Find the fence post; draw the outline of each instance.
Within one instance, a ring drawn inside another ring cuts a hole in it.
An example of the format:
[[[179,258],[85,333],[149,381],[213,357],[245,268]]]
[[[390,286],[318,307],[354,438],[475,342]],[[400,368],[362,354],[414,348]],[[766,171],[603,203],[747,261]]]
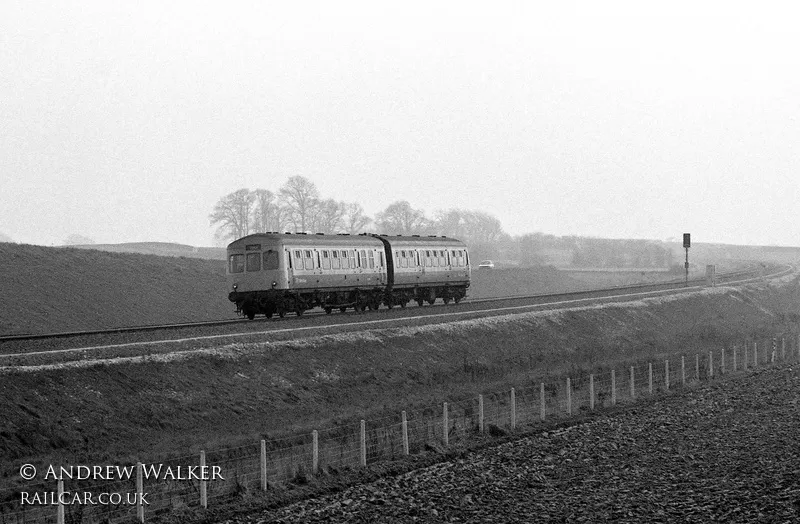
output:
[[[449,440],[448,407],[448,403],[444,401],[443,406],[443,442],[445,447],[449,447]]]
[[[546,415],[546,409],[545,388],[545,384],[540,382],[540,419],[544,422]]]
[[[786,360],[786,341],[784,336],[782,336],[781,339],[781,360],[784,361]]]
[[[709,351],[708,362],[708,379],[713,378],[714,374],[713,369],[713,351]]]
[[[566,386],[567,408],[567,414],[570,415],[572,414],[571,390],[571,382],[570,377],[566,378]]]
[[[312,430],[312,475],[318,475],[319,461],[318,435],[318,430]]]
[[[511,424],[511,428],[513,431],[516,427],[516,405],[515,388],[512,387],[510,394]]]
[[[616,384],[615,371],[613,368],[611,371],[611,405],[614,406],[616,405]]]
[[[758,365],[758,347],[757,342],[754,342],[754,347],[753,351],[754,355],[754,367],[757,367]]]
[[[653,390],[653,376],[652,363],[648,363],[648,374],[649,394],[651,394],[652,396]]]
[[[65,509],[62,503],[62,499],[64,491],[64,486],[63,479],[59,477],[57,484],[58,499],[57,514],[57,524],[65,524]]]
[[[695,363],[696,379],[699,383],[700,380],[699,361],[699,354],[696,354],[696,361]]]
[[[478,401],[478,415],[479,419],[478,422],[480,434],[485,432],[484,405],[484,399],[482,394],[479,394]]]
[[[594,375],[590,373],[590,410],[593,411],[595,406],[595,401],[594,380]]]
[[[743,370],[747,370],[748,366],[748,347],[747,343],[745,343],[744,348],[744,355],[742,363],[743,363]]]
[[[737,346],[733,346],[733,372],[736,372],[737,370]]]
[[[403,451],[404,455],[408,456],[409,454],[408,425],[407,422],[407,415],[405,410],[401,412],[401,425],[402,431]]]
[[[360,422],[360,462],[361,466],[366,466],[367,461],[366,460],[367,456],[366,449],[366,429],[365,420],[362,419]]]
[[[772,351],[771,362],[774,363],[776,358],[777,350],[777,338],[773,336],[772,341]]]
[[[207,482],[202,475],[200,482],[200,504],[202,508],[207,509]],[[200,472],[205,471],[206,461],[205,451],[201,449],[200,454]]]
[[[669,390],[670,383],[669,376],[669,360],[665,360],[665,390]]]
[[[634,376],[635,378],[634,366],[630,366],[630,393],[631,399],[635,399],[635,381]]]
[[[685,362],[685,356],[681,356],[681,375],[682,385],[684,388],[686,383]]]
[[[144,509],[142,501],[143,493],[143,465],[141,462],[137,462],[136,469],[136,486],[137,498],[136,502],[137,508],[137,518],[142,524],[144,521]]]
[[[262,491],[267,491],[267,472],[266,449],[266,440],[262,439],[261,442],[260,465],[261,477],[261,485]]]
[[[720,375],[722,375],[726,373],[725,364],[725,348],[721,348],[721,360],[720,371]]]

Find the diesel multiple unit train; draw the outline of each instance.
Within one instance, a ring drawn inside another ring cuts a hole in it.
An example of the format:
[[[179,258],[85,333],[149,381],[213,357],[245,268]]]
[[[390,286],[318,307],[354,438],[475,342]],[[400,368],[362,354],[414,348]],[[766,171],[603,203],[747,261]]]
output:
[[[470,284],[470,261],[466,246],[460,241],[447,237],[393,236],[369,234],[345,235],[260,233],[246,236],[229,244],[227,248],[227,276],[230,287],[229,300],[235,304],[237,312],[252,320],[257,314],[285,316],[288,311],[300,315],[308,309],[319,307],[329,314],[336,308],[343,312],[350,308],[359,311],[379,309],[380,305],[405,307],[412,300],[421,305],[442,299],[445,304],[463,299]]]

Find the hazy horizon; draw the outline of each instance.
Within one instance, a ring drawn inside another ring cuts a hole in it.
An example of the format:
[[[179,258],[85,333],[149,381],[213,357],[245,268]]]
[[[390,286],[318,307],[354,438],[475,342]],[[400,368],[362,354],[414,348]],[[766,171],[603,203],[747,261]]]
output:
[[[800,195],[796,181],[800,166],[800,64],[792,14],[735,2],[680,2],[654,6],[638,2],[496,3],[491,6],[460,2],[379,5],[369,2],[312,3],[301,6],[240,1],[224,5],[191,2],[118,4],[94,1],[74,5],[10,0],[0,5],[0,183],[0,233],[21,244],[60,245],[73,233],[103,244],[153,241],[212,247],[215,233],[208,217],[218,199],[240,188],[278,190],[290,176],[300,175],[315,183],[324,198],[360,203],[370,217],[401,199],[429,214],[451,208],[485,211],[499,219],[506,232],[663,240],[691,231],[694,243],[799,246],[800,222],[792,215]]]

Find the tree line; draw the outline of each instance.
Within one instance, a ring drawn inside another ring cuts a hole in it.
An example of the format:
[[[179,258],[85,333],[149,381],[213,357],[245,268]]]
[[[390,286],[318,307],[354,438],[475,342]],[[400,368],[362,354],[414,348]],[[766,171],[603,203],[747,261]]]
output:
[[[360,204],[322,198],[316,184],[301,176],[293,176],[275,192],[265,189],[240,189],[221,198],[215,205],[209,217],[212,226],[217,226],[215,237],[222,242],[261,232],[300,232],[334,234],[340,233],[357,234],[366,232],[393,235],[443,235],[456,238],[472,244],[490,244],[496,242],[505,234],[498,219],[484,212],[456,209],[437,211],[433,218],[428,218],[423,210],[416,209],[407,201],[395,201],[373,217],[367,216]]]

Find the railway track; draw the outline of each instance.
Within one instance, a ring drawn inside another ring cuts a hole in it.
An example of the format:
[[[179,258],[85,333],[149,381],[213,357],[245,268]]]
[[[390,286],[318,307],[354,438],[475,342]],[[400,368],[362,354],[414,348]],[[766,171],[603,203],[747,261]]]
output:
[[[466,320],[555,307],[569,307],[589,305],[598,301],[609,302],[663,295],[707,287],[705,280],[696,279],[688,282],[678,281],[633,285],[575,292],[494,298],[464,301],[458,305],[447,305],[386,309],[366,314],[326,315],[322,312],[300,317],[288,317],[279,321],[265,319],[253,321],[239,319],[221,321],[121,328],[117,329],[36,335],[20,335],[0,338],[0,366],[12,364],[13,357],[26,357],[66,355],[68,360],[103,358],[114,356],[139,356],[143,354],[166,353],[192,344],[200,347],[234,341],[280,341],[313,334],[327,334],[391,326],[433,324],[453,320]],[[756,267],[719,275],[717,281],[724,285],[741,284],[766,278],[776,278],[792,272],[794,268],[773,266],[769,268]]]

